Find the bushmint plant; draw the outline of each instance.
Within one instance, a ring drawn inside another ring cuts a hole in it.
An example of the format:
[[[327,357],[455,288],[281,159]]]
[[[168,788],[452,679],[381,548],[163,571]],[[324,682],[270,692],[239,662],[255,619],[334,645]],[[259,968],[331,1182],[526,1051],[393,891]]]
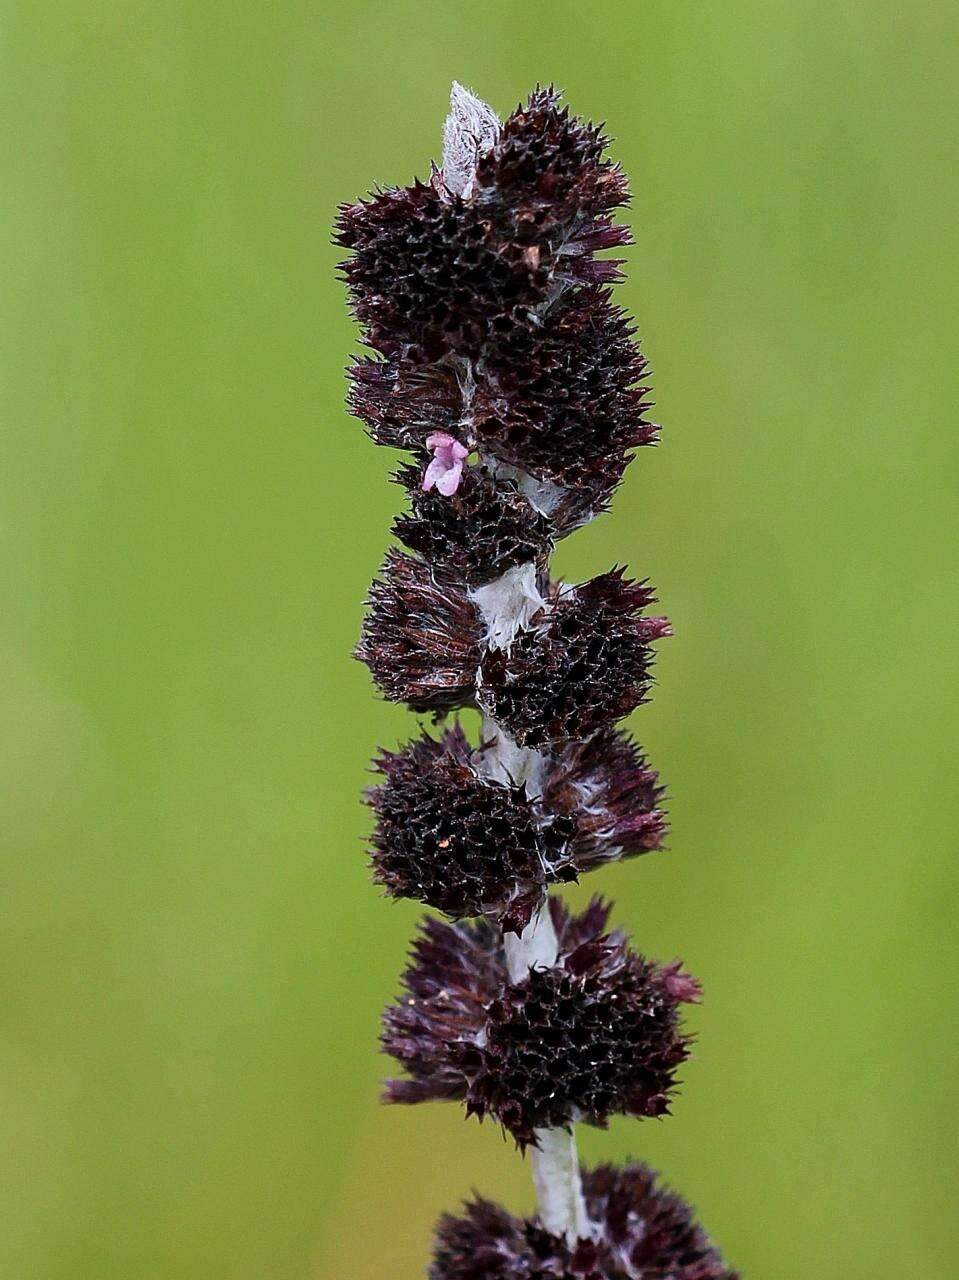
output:
[[[349,403],[375,442],[406,453],[395,478],[408,502],[392,531],[407,550],[391,550],[373,587],[358,651],[383,695],[446,725],[374,760],[372,872],[389,897],[417,899],[436,911],[420,927],[398,998],[383,1017],[382,1046],[403,1070],[384,1090],[388,1103],[454,1100],[470,1115],[500,1123],[531,1161],[538,1214],[525,1221],[482,1199],[439,1221],[431,1280],[667,1280],[735,1280],[690,1211],[646,1166],[580,1168],[574,1125],[606,1126],[612,1115],[666,1115],[690,1044],[681,1026],[681,1005],[699,1000],[699,984],[678,962],[659,964],[632,949],[625,934],[608,928],[610,906],[597,898],[575,915],[549,890],[603,865],[660,849],[666,828],[662,786],[639,746],[615,725],[649,697],[654,644],[670,633],[650,588],[618,567],[573,586],[550,578],[553,545],[607,508],[635,451],[658,440],[649,412],[647,370],[630,318],[611,298],[623,262],[604,255],[631,242],[614,211],[628,203],[627,179],[607,155],[602,128],[572,116],[552,88],[538,89],[501,124],[491,108],[454,83],[441,167],[408,187],[383,190],[340,209],[335,240],[350,253],[341,268],[368,353],[351,367]],[[453,714],[467,709],[481,713],[474,742]]]

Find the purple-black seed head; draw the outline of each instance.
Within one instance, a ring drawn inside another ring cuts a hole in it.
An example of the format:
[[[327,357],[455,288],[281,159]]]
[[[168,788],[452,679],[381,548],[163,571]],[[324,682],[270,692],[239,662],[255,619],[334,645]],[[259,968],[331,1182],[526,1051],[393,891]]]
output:
[[[365,328],[368,343],[385,356],[402,358],[415,365],[429,364],[450,353],[477,358],[490,335],[517,310],[533,309],[548,300],[556,268],[560,226],[547,209],[531,220],[519,219],[509,206],[487,208],[419,182],[412,187],[381,192],[368,200],[341,207],[336,243],[353,252],[342,266],[356,317]]]
[[[472,702],[475,673],[481,651],[482,631],[474,606],[460,589],[435,583],[425,562],[392,550],[387,556],[379,579],[374,581],[368,596],[368,610],[355,655],[367,665],[382,694],[391,701],[405,702],[414,710],[444,713]]]
[[[619,168],[601,157],[606,142],[599,130],[570,116],[550,90],[540,90],[505,122],[499,139],[478,164],[474,199],[465,199],[447,190],[438,171],[429,182],[388,190],[340,208],[335,231],[335,243],[351,252],[341,268],[349,288],[354,313],[366,330],[366,340],[384,356],[401,358],[415,365],[430,364],[450,354],[469,359],[480,359],[486,346],[548,302],[560,284],[611,281],[618,277],[617,263],[595,260],[594,253],[629,242],[628,230],[614,225],[609,211],[627,201],[627,185]]]
[[[544,312],[537,326],[520,326],[490,347],[477,380],[472,409],[474,435],[479,447],[531,474],[574,489],[593,488],[609,495],[619,482],[635,448],[656,442],[659,428],[644,416],[651,405],[644,377],[648,366],[633,339],[634,330],[624,312],[610,303],[608,289],[591,288],[567,291]]]
[[[566,220],[607,213],[629,201],[628,185],[619,166],[603,157],[609,143],[601,127],[572,115],[567,107],[559,106],[560,95],[553,87],[538,88],[505,120],[494,146],[478,160],[476,182],[479,201],[505,198],[520,208],[545,203],[562,210]]]
[[[459,725],[446,731],[439,742],[425,734],[398,753],[383,752],[375,765],[386,780],[367,794],[378,820],[372,837],[374,878],[395,898],[415,898],[455,919],[486,914],[498,918],[504,927],[520,933],[541,904],[547,884],[574,878],[569,840],[575,821],[566,814],[545,815],[528,797],[523,786],[488,780],[477,771],[472,751]]]
[[[467,467],[455,493],[450,498],[434,490],[423,492],[421,467],[405,467],[395,477],[409,492],[410,510],[394,522],[393,534],[428,562],[436,576],[470,586],[484,585],[518,564],[544,559],[552,549],[552,526],[509,481],[496,481],[485,468]]]
[[[474,751],[458,724],[437,739],[425,734],[398,752],[382,752],[373,765],[384,779],[366,794],[377,818],[371,840],[374,878],[391,897],[416,899],[456,919],[484,914],[498,920],[503,928],[517,933],[525,927],[551,884],[568,882],[601,865],[659,848],[666,827],[657,777],[626,736],[608,730],[585,744],[570,746],[545,767],[543,796],[529,796],[524,785],[490,779],[481,769],[488,743]]]
[[[462,435],[462,392],[454,369],[447,365],[439,365],[422,371],[402,361],[366,357],[358,360],[348,370],[350,385],[348,404],[350,411],[364,422],[375,444],[415,451],[424,455],[427,437],[438,431]]]
[[[494,1203],[479,1198],[466,1205],[462,1216],[446,1215],[439,1222],[429,1280],[738,1280],[738,1274],[728,1268],[687,1203],[663,1187],[653,1171],[641,1164],[631,1164],[620,1170],[608,1165],[582,1170],[583,1193],[595,1238],[570,1247],[565,1240],[546,1231],[536,1219],[518,1219]]]
[[[509,649],[489,649],[483,656],[477,698],[483,710],[502,724],[519,744],[539,748],[584,739],[624,716],[644,702],[651,683],[652,642],[670,633],[664,618],[642,616],[642,611],[655,599],[649,587],[626,579],[622,570],[613,570],[576,587],[559,591],[528,627],[519,631]]]
[[[678,1067],[688,1056],[688,1039],[679,1030],[679,1003],[666,981],[678,969],[663,969],[630,950],[624,934],[604,932],[610,909],[596,898],[582,915],[572,918],[556,898],[549,903],[559,942],[559,956],[553,968],[532,970],[526,980],[511,983],[493,930],[486,921],[451,927],[427,921],[405,978],[406,994],[384,1014],[383,1048],[405,1066],[412,1079],[390,1082],[385,1095],[388,1101],[412,1102],[433,1098],[459,1098],[469,1114],[492,1117],[511,1133],[521,1147],[535,1142],[536,1128],[567,1126],[578,1120],[605,1128],[610,1115],[657,1116],[667,1113]]]

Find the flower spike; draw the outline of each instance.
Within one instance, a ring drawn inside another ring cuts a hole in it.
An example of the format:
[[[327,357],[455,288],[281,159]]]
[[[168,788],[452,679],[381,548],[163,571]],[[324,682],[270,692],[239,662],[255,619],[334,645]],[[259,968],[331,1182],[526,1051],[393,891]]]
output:
[[[687,1207],[643,1165],[580,1169],[574,1131],[578,1122],[605,1128],[612,1116],[659,1117],[669,1113],[692,1040],[681,1025],[681,1007],[701,1000],[701,986],[680,961],[652,962],[609,925],[610,906],[599,897],[575,915],[550,891],[607,865],[663,849],[667,828],[663,786],[638,745],[617,725],[651,695],[655,643],[671,633],[650,586],[619,567],[575,585],[551,579],[549,561],[556,543],[609,508],[633,457],[658,441],[647,366],[632,319],[612,298],[623,262],[609,255],[632,242],[617,213],[630,199],[625,175],[608,154],[604,127],[573,115],[552,86],[538,87],[504,121],[471,91],[453,82],[442,157],[427,177],[341,206],[333,235],[346,256],[340,267],[364,352],[349,367],[348,405],[374,443],[401,452],[393,474],[406,502],[391,531],[406,550],[392,548],[372,586],[358,650],[382,696],[434,719],[467,713],[376,757],[367,798],[374,820],[368,847],[373,880],[390,899],[416,900],[442,917],[422,921],[397,1000],[382,1015],[381,1045],[403,1070],[383,1088],[386,1102],[458,1101],[464,1114],[500,1124],[529,1158],[537,1195],[537,1214],[524,1220],[483,1199],[440,1221],[429,1280],[736,1280]]]

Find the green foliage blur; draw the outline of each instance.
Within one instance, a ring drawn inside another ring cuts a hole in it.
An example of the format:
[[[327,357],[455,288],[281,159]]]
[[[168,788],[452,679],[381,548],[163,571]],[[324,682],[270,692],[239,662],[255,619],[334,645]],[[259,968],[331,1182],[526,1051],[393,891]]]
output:
[[[959,1241],[955,1212],[957,1012],[955,725],[957,666],[956,411],[957,6],[944,0],[744,0],[585,4],[141,0],[0,3],[2,366],[0,494],[0,973],[0,1280],[410,1280],[423,1274],[433,1220],[474,1188],[525,1211],[532,1201],[527,1168],[499,1134],[441,1106],[395,1111],[377,1106],[379,1009],[394,992],[417,911],[383,902],[367,879],[359,795],[374,748],[404,739],[414,718],[375,699],[366,672],[348,656],[400,494],[386,481],[392,462],[345,413],[343,367],[356,345],[328,236],[337,201],[428,172],[454,76],[507,112],[536,81],[557,81],[577,111],[606,120],[635,188],[630,280],[622,289],[652,362],[664,444],[640,457],[611,514],[561,548],[558,568],[576,578],[625,562],[656,583],[677,635],[661,647],[657,696],[631,723],[671,787],[672,850],[595,876],[573,896],[602,889],[651,955],[683,957],[705,982],[696,1053],[672,1119],[581,1133],[588,1160],[638,1155],[662,1167],[748,1278],[892,1279],[952,1274]]]

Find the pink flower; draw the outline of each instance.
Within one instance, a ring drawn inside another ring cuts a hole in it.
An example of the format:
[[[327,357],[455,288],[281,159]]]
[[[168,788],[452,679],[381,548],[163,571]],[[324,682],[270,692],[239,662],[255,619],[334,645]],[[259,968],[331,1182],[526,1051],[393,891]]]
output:
[[[446,497],[452,496],[458,488],[461,480],[464,461],[470,452],[465,446],[446,433],[436,431],[426,439],[427,448],[433,452],[434,456],[427,469],[422,482],[422,491],[428,491],[435,487],[439,493]]]

